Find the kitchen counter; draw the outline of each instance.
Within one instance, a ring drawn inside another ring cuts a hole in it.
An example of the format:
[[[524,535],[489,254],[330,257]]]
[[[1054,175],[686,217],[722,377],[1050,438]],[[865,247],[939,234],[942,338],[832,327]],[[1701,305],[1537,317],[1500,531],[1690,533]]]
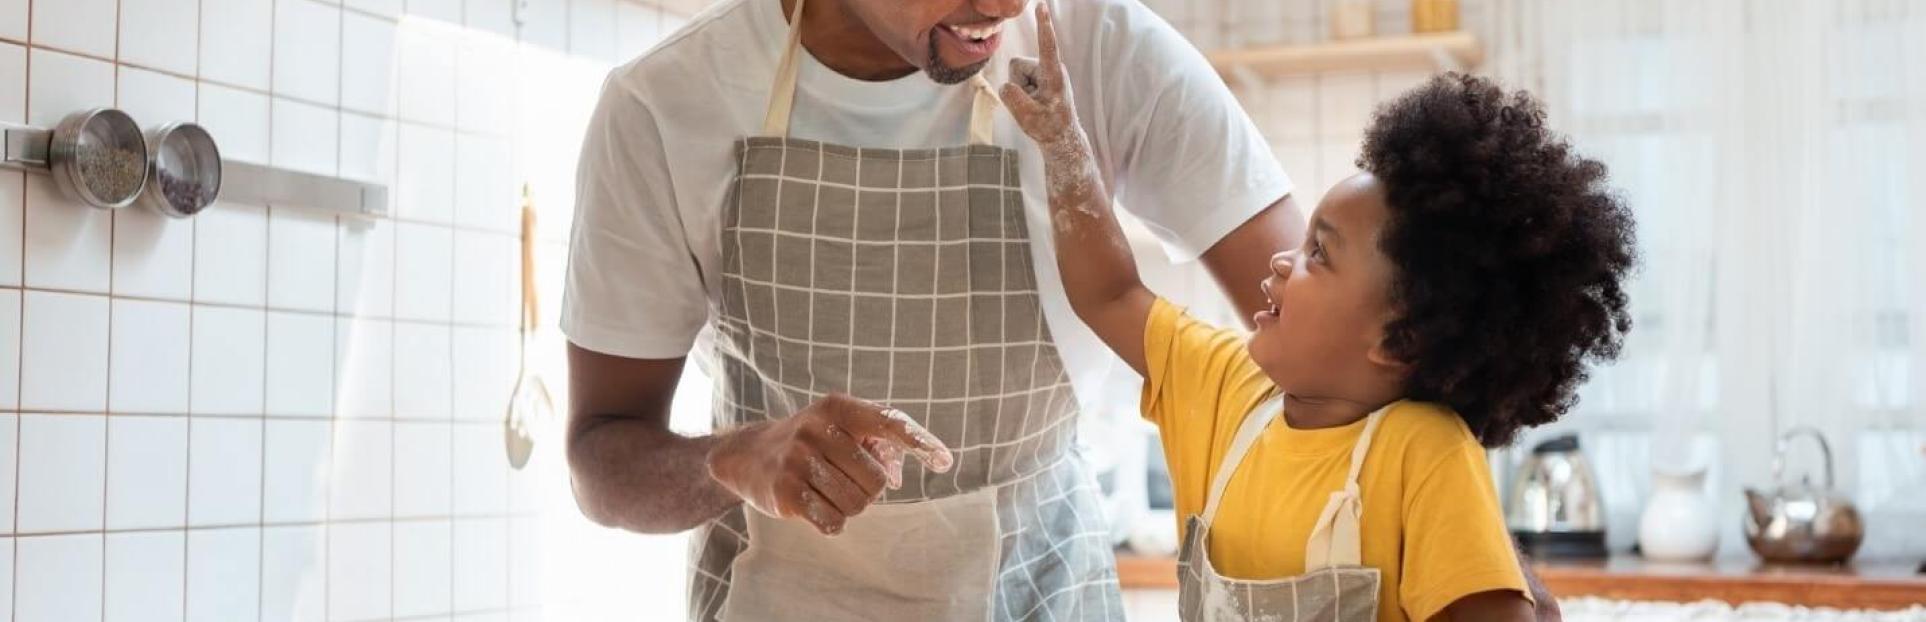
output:
[[[1813,607],[1888,610],[1926,604],[1926,574],[1918,574],[1919,560],[1862,560],[1841,566],[1808,566],[1767,564],[1750,557],[1723,559],[1709,563],[1666,563],[1649,561],[1633,555],[1602,560],[1537,562],[1533,566],[1550,591],[1560,597],[1585,596],[1624,600],[1688,602],[1710,599],[1729,603],[1770,602]]]
[[[1593,561],[1549,561],[1534,563],[1534,570],[1552,593],[1562,598],[1590,596],[1615,600],[1693,602],[1710,599],[1729,603],[1772,602],[1803,606],[1886,610],[1926,604],[1926,574],[1917,574],[1919,560],[1861,560],[1845,566],[1792,566],[1768,565],[1751,558],[1736,558],[1701,564],[1671,564],[1648,561],[1633,555]],[[1119,579],[1123,589],[1172,589],[1176,587],[1175,559],[1151,558],[1119,553],[1118,562]]]

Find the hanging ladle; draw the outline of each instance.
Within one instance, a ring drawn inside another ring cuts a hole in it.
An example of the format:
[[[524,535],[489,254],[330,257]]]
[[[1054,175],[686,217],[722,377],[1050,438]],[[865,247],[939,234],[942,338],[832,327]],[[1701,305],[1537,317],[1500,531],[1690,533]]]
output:
[[[520,345],[518,359],[518,377],[511,395],[504,423],[505,442],[509,464],[516,469],[524,468],[532,455],[536,439],[536,425],[552,420],[554,407],[552,398],[544,379],[528,363],[530,344],[538,325],[538,299],[535,268],[536,215],[528,186],[523,184],[521,243],[521,305],[519,325]]]

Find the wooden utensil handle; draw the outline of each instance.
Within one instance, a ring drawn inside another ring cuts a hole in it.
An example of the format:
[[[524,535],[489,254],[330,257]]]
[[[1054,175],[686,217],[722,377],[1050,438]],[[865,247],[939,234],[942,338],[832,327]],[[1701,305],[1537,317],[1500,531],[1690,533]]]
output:
[[[535,270],[536,214],[528,186],[524,183],[521,220],[521,247],[522,329],[533,330],[539,325],[539,309]]]

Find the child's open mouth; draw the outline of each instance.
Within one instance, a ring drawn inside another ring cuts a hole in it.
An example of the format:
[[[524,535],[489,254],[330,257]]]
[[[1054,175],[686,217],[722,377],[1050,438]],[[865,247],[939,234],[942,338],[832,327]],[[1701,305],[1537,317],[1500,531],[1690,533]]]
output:
[[[1274,321],[1279,317],[1281,309],[1271,291],[1270,280],[1260,281],[1260,287],[1268,304],[1267,308],[1256,313],[1253,317],[1254,323],[1261,324],[1270,321]]]

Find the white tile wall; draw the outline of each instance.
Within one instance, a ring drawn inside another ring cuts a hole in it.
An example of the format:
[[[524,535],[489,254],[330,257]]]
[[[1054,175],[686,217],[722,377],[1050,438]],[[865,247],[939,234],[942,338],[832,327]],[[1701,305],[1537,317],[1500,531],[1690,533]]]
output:
[[[170,416],[141,417],[116,416],[110,417],[107,435],[106,524],[107,529],[148,529],[184,526],[187,515],[189,424],[187,418]]]
[[[391,616],[393,564],[392,529],[390,525],[375,523],[345,523],[332,526],[328,534],[328,591],[327,611],[331,619],[347,620],[385,618]]]
[[[13,619],[20,622],[64,622],[76,620],[100,620],[103,612],[104,536],[98,533],[16,538]]]
[[[337,368],[339,385],[335,397],[335,412],[337,416],[347,418],[378,418],[391,417],[393,412],[392,372],[393,354],[393,322],[388,320],[342,318],[337,321],[335,335]]]
[[[466,324],[482,324],[494,326],[512,326],[516,324],[520,307],[520,279],[519,240],[515,236],[462,230],[454,238],[455,271],[452,284],[453,314],[455,321]]]
[[[14,410],[19,404],[19,394],[21,339],[21,296],[18,290],[0,290],[0,409]]]
[[[17,286],[21,285],[24,235],[25,173],[0,171],[0,285]]]
[[[260,90],[269,89],[273,58],[272,53],[274,29],[274,0],[201,0],[200,74],[202,79]]]
[[[519,234],[520,220],[520,191],[512,143],[506,139],[483,136],[462,136],[457,140],[455,163],[455,196],[454,219],[457,224],[469,227],[485,228],[510,234]]]
[[[60,0],[55,2],[35,2],[31,12],[32,22],[31,36],[35,44],[59,48],[98,57],[113,58],[115,50],[115,18],[117,6],[116,0]]]
[[[270,162],[276,166],[319,175],[332,176],[337,174],[339,165],[338,110],[282,98],[275,98],[271,108]]]
[[[337,309],[345,314],[381,317],[391,317],[393,312],[395,273],[395,225],[389,221],[376,221],[372,223],[344,222],[339,229],[339,264],[337,268]]]
[[[109,212],[90,208],[62,194],[50,176],[33,175],[26,178],[25,281],[26,286],[99,293],[107,293],[110,282],[110,266],[108,254],[112,235],[112,218]]]
[[[399,172],[396,197],[396,218],[445,224],[451,221],[454,213],[456,145],[454,133],[445,129],[405,122],[399,127]]]
[[[394,423],[387,421],[368,421],[338,420],[334,426],[329,495],[329,516],[336,519],[370,519],[391,517],[393,508],[393,480]]]
[[[260,527],[189,530],[187,541],[186,619],[192,621],[218,622],[254,619],[260,610],[261,560],[262,531]]]
[[[447,321],[451,313],[451,281],[453,268],[452,232],[449,228],[403,222],[397,225],[396,235],[397,243],[395,314],[397,318],[427,321]]]
[[[25,47],[9,43],[0,43],[0,80],[4,80],[9,84],[25,83],[27,76],[27,56]],[[25,89],[19,91],[0,94],[0,121],[15,123],[24,123],[27,100]]]
[[[501,433],[499,424],[494,422],[478,424],[464,422],[454,426],[453,452],[454,462],[452,503],[454,514],[460,516],[497,515],[505,513],[508,508],[508,492],[506,486],[508,471],[499,457],[500,449],[488,446],[491,439],[499,445]]]
[[[568,0],[528,0],[520,4],[527,10],[521,14],[522,18],[520,36],[523,41],[550,50],[566,50],[568,46]]]
[[[398,140],[398,124],[391,119],[364,115],[352,112],[342,112],[340,124],[341,141],[340,154],[340,173],[342,177],[381,183],[392,188],[396,170],[396,151]]]
[[[0,38],[18,41],[24,41],[27,35],[28,17],[28,0],[0,0]]]
[[[662,33],[658,31],[661,22],[660,15],[661,11],[656,7],[624,2],[619,2],[616,7],[617,58],[624,61],[637,57],[654,45]]]
[[[171,219],[140,209],[96,212],[65,198],[44,175],[0,171],[0,620],[197,620],[542,619],[542,549],[535,538],[549,497],[574,521],[558,469],[512,476],[502,457],[499,422],[515,372],[520,179],[543,179],[557,231],[544,243],[545,279],[552,283],[565,247],[568,158],[521,159],[525,107],[582,111],[608,65],[643,50],[680,19],[636,0],[533,0],[526,28],[515,25],[512,0],[0,0],[0,120],[48,125],[81,108],[119,105],[145,126],[196,120],[216,135],[225,157],[388,183],[392,217],[362,218],[224,202],[192,219]]]
[[[331,429],[327,421],[316,420],[277,420],[267,422],[264,445],[263,520],[270,523],[318,522],[326,519],[328,498],[325,486],[331,470],[330,455],[332,447]]]
[[[396,523],[394,531],[394,616],[399,617],[444,614],[452,610],[451,583],[453,571],[452,536],[451,522],[445,520]]]
[[[405,11],[408,15],[417,16],[453,24],[460,24],[462,20],[463,1],[459,0],[405,0]]]
[[[617,18],[614,0],[570,0],[570,51],[577,55],[612,61],[616,59],[618,46],[617,37]]]
[[[327,567],[323,528],[319,526],[276,526],[264,528],[262,538],[262,573],[261,618],[263,622],[323,620],[326,602],[326,580]]]
[[[260,93],[240,90],[203,82],[200,91],[198,122],[217,138],[224,158],[266,164],[270,158],[270,102],[268,97]]]
[[[183,75],[193,75],[197,68],[197,55],[199,0],[120,0],[119,57],[121,62],[141,65]]]
[[[458,519],[454,521],[454,553],[455,571],[453,579],[454,606],[458,610],[483,610],[499,608],[506,605],[508,583],[507,554],[507,526],[505,520],[497,518],[481,519]]]
[[[188,503],[188,522],[190,526],[215,526],[259,523],[262,515],[262,462],[263,424],[259,419],[208,417],[194,417],[190,427]]]
[[[107,297],[36,291],[29,291],[24,294],[20,404],[23,409],[97,412],[104,410],[107,401],[109,302]]]
[[[196,118],[195,83],[190,79],[153,71],[123,66],[120,70],[117,95],[118,107],[125,111],[144,127],[151,128],[175,122],[193,122]]]
[[[193,273],[194,220],[168,218],[149,210],[132,210],[122,209],[113,213],[112,288],[114,295],[186,301],[190,299]]]
[[[412,20],[403,24],[396,36],[396,64],[400,82],[398,86],[399,110],[401,118],[407,121],[448,125],[453,115],[457,34],[455,29],[437,23]]]
[[[341,85],[339,80],[341,8],[311,0],[277,0],[275,4],[272,79],[272,89],[274,94],[332,106],[338,102]]]
[[[394,457],[395,502],[394,513],[396,517],[419,518],[423,517],[446,516],[450,514],[453,476],[451,446],[453,439],[451,423],[401,422],[395,424]]]
[[[263,305],[265,298],[266,260],[266,218],[265,209],[216,201],[213,206],[195,216],[194,299],[199,302],[255,306]]]
[[[514,4],[492,0],[464,0],[464,22],[471,29],[511,40],[516,34],[516,26],[514,20]]]
[[[0,479],[5,479],[0,484],[0,512],[5,512],[0,518],[0,533],[12,534],[15,526],[16,488],[17,480],[18,420],[18,415],[0,415]],[[0,592],[7,591],[0,588]]]
[[[342,27],[341,104],[344,108],[377,115],[393,114],[395,106],[396,72],[396,25],[394,21],[351,11],[344,14]]]
[[[269,213],[268,246],[268,305],[273,308],[331,313],[335,301],[334,276],[336,236],[335,220],[327,215],[296,209],[276,209]]]
[[[270,311],[267,316],[265,414],[269,417],[325,417],[333,413],[335,366],[335,320],[330,316],[306,313]]]
[[[516,362],[519,340],[513,328],[497,328],[457,327],[453,333],[453,372],[456,385],[461,389],[454,395],[453,408],[455,419],[496,422],[505,410],[512,386],[517,375]]]
[[[117,413],[186,413],[189,405],[190,306],[184,303],[160,302],[131,299],[116,299],[111,304],[109,399],[108,408]]]
[[[17,530],[22,533],[97,530],[103,527],[105,490],[106,440],[105,417],[96,415],[22,415],[20,419],[19,476]]]
[[[104,619],[108,622],[158,621],[181,621],[185,614],[185,574],[186,534],[179,531],[111,533],[106,536],[104,579],[105,600]]]
[[[265,313],[258,309],[205,306],[196,306],[193,312],[192,324],[189,411],[195,414],[230,415],[261,414],[264,408]]]
[[[404,0],[343,0],[342,4],[347,7],[376,14],[388,18],[398,17],[402,12]]]
[[[517,53],[514,41],[489,32],[471,30],[461,36],[456,66],[457,105],[455,109],[458,127],[465,132],[499,136],[509,134],[516,123],[514,102],[516,95],[516,85],[499,79],[500,69],[517,63]]]
[[[451,366],[451,334],[448,325],[402,321],[395,324],[394,341],[395,363],[394,395],[395,415],[400,418],[421,419],[449,419],[453,389]]]

